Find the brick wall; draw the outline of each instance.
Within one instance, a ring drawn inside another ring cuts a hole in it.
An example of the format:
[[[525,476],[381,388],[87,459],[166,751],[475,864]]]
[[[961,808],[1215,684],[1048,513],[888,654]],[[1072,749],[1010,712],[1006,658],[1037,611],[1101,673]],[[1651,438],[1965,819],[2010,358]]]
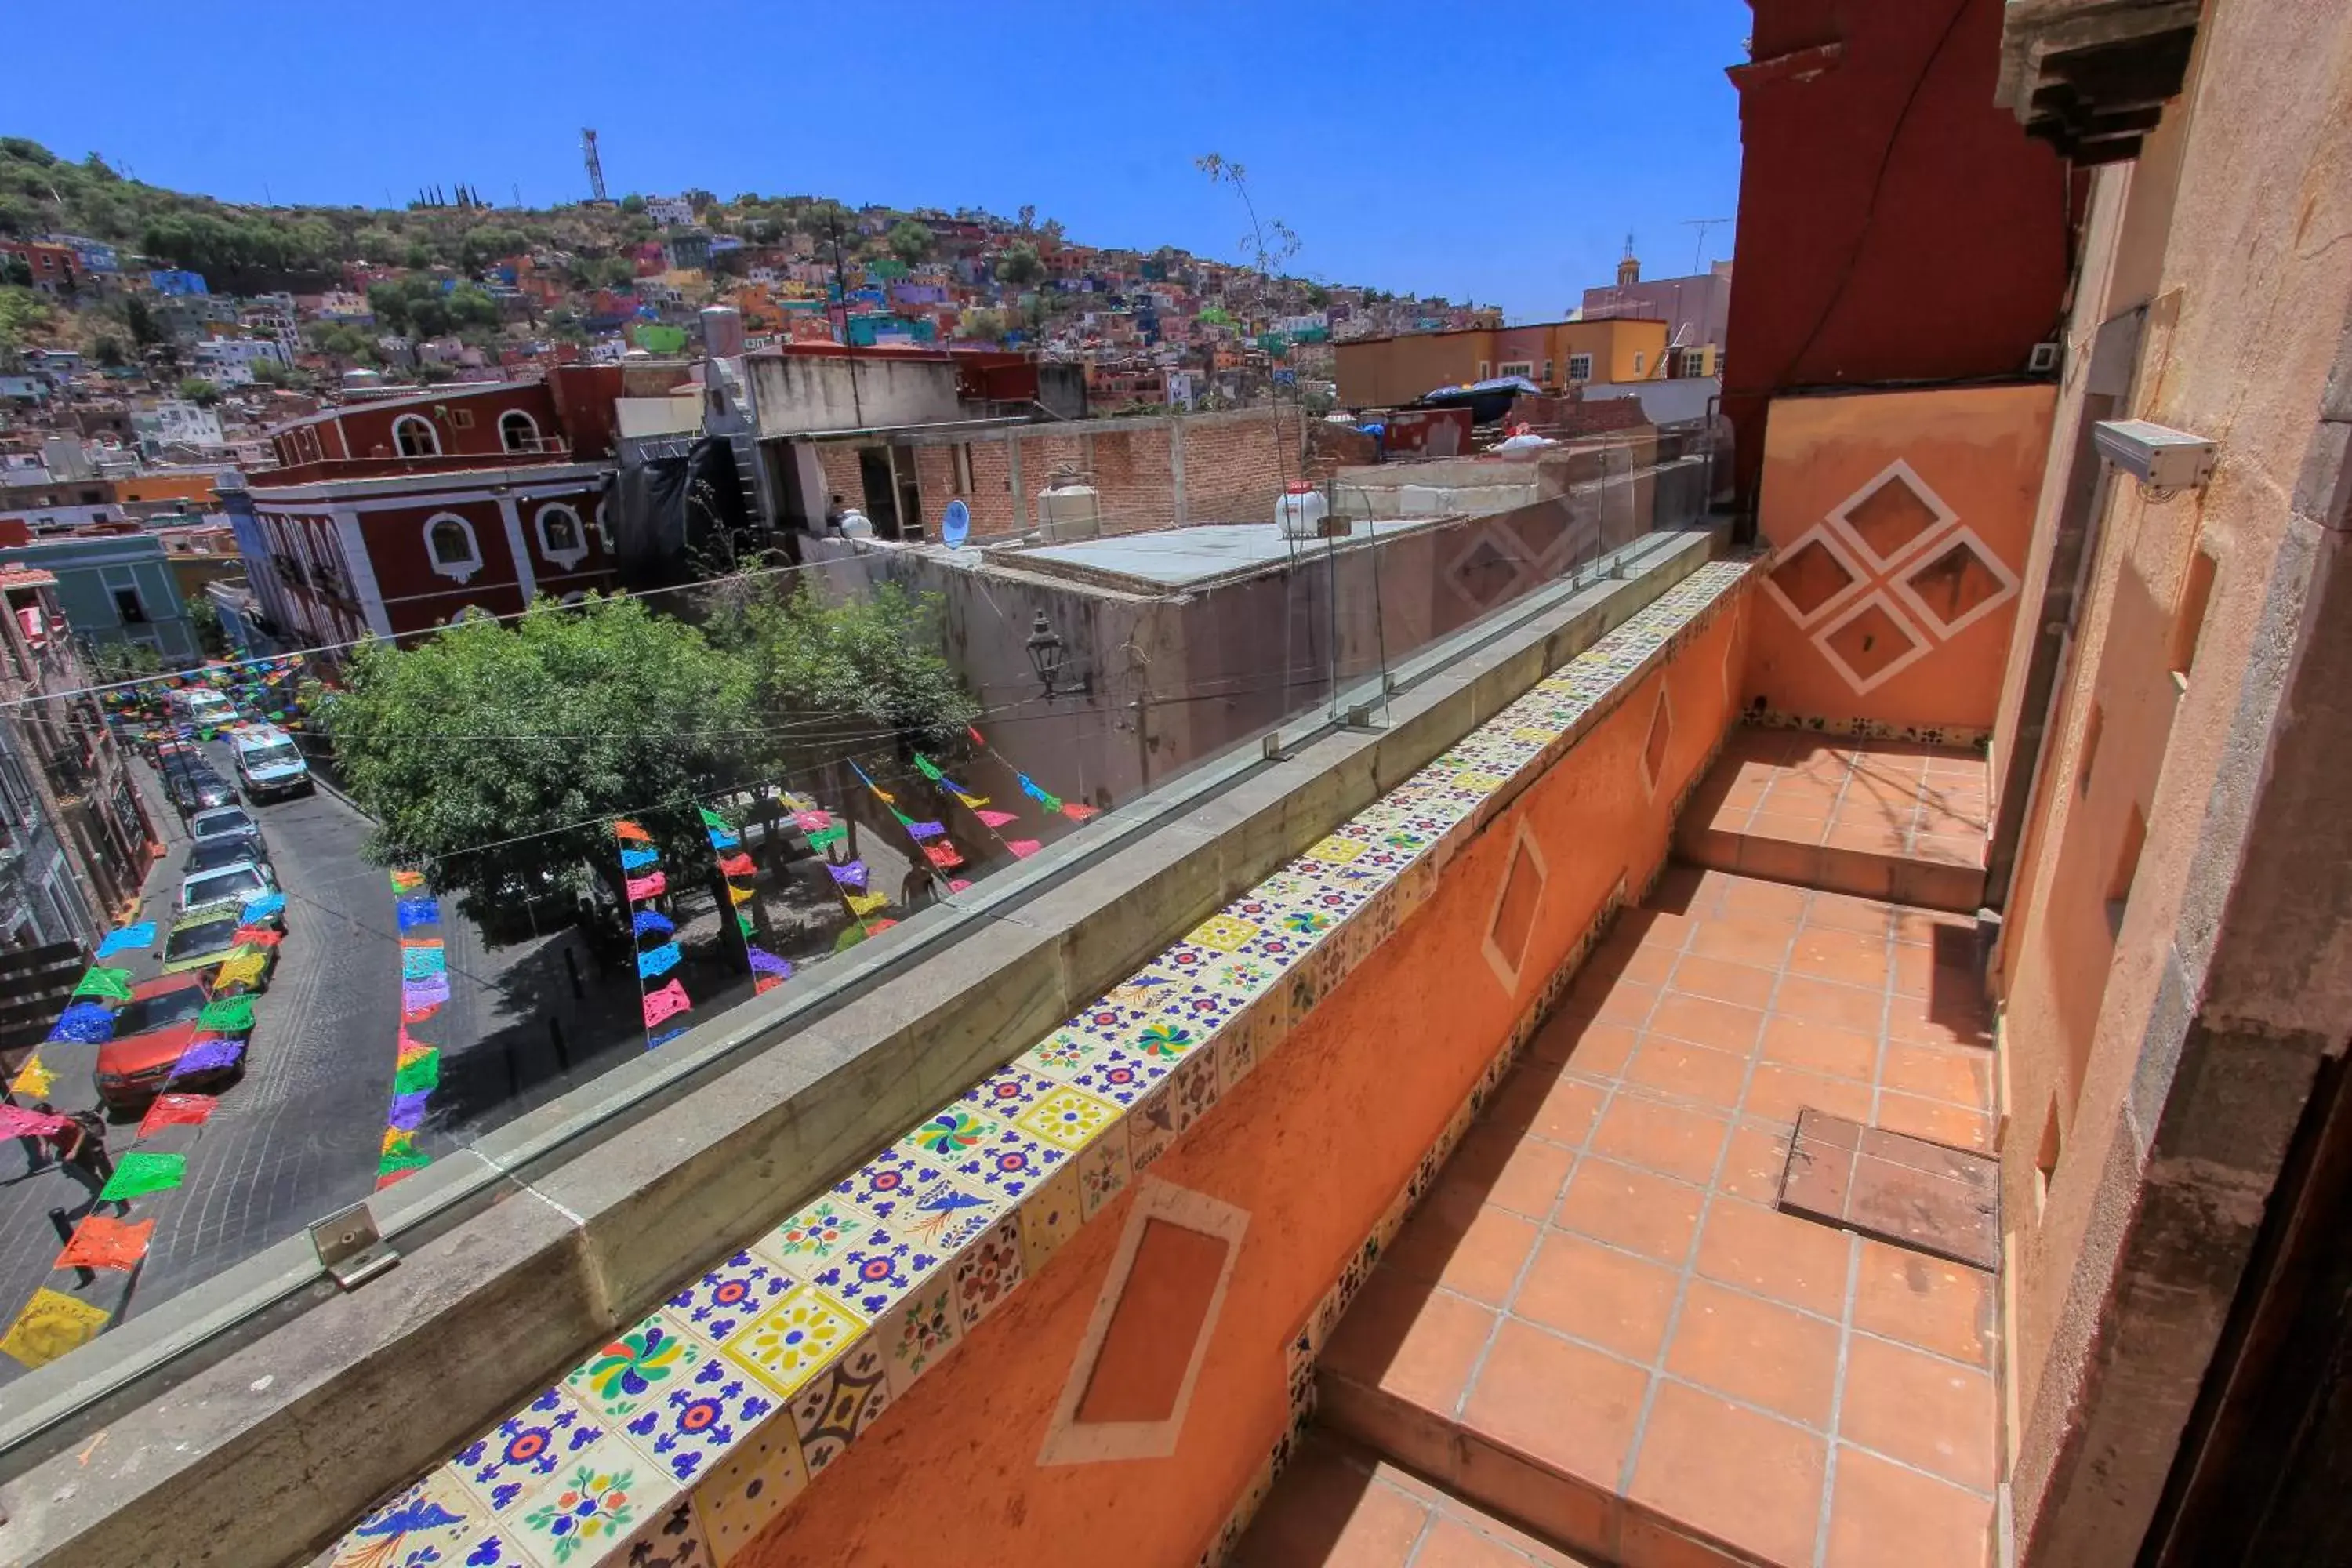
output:
[[[836,494],[844,498],[845,505],[863,509],[864,492],[857,446],[850,443],[819,443],[815,447],[820,466],[824,475],[824,494],[816,500],[814,510],[816,518],[821,520],[830,497]]]

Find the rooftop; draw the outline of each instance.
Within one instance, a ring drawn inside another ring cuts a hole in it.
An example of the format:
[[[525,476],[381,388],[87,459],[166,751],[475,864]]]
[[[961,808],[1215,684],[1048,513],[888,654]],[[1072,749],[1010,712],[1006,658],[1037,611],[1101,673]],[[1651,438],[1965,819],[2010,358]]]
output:
[[[1443,518],[1426,517],[1358,523],[1355,533],[1330,541],[1288,539],[1273,524],[1208,524],[1022,549],[1002,547],[991,552],[991,562],[1140,593],[1195,590],[1289,563],[1303,552],[1319,554],[1359,548],[1444,521]]]

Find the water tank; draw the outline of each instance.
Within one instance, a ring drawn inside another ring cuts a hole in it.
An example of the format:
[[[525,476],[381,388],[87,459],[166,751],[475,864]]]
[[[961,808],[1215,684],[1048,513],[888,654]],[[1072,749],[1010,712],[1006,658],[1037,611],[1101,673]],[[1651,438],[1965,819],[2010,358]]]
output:
[[[1102,529],[1098,493],[1093,486],[1073,481],[1054,483],[1037,495],[1038,535],[1042,542],[1053,543],[1099,537]]]
[[[729,306],[710,306],[699,311],[706,353],[712,358],[740,358],[745,353],[744,325],[740,312]]]
[[[378,371],[363,368],[354,368],[341,373],[341,384],[346,389],[357,390],[382,386],[383,378]]]
[[[1323,521],[1329,510],[1325,496],[1309,482],[1294,481],[1287,484],[1277,506],[1277,523],[1285,537],[1294,539],[1314,539],[1321,536]]]

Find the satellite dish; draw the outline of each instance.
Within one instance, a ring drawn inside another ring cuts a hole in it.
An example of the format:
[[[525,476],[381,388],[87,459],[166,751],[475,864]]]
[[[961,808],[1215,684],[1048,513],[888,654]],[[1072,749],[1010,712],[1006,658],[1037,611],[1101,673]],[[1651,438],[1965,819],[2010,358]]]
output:
[[[968,505],[961,500],[950,500],[945,510],[941,526],[942,537],[946,544],[951,548],[962,546],[969,536],[970,514]]]

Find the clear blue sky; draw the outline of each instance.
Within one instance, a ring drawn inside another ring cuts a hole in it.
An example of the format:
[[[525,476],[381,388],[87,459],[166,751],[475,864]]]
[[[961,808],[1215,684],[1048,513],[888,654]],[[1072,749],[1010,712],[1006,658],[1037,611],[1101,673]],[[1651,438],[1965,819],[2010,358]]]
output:
[[[1739,58],[1750,16],[1744,0],[1633,0],[1495,8],[1392,4],[972,5],[803,5],[613,4],[368,6],[255,0],[216,12],[117,0],[99,25],[74,6],[20,6],[8,26],[16,58],[79,63],[21,79],[0,111],[0,133],[29,135],[72,158],[95,150],[148,181],[234,200],[384,205],[433,182],[469,181],[495,201],[545,205],[584,196],[578,130],[596,127],[612,194],[705,188],[1012,212],[1027,202],[1089,244],[1180,246],[1231,260],[1246,223],[1232,194],[1210,188],[1192,159],[1212,149],[1245,164],[1260,213],[1286,219],[1304,241],[1293,269],[1313,277],[1496,302],[1516,317],[1554,314],[1610,276],[1630,229],[1651,277],[1688,270],[1697,232],[1681,221],[1734,214],[1739,165],[1737,100],[1722,71]],[[1708,258],[1730,255],[1727,225],[1706,233]]]

